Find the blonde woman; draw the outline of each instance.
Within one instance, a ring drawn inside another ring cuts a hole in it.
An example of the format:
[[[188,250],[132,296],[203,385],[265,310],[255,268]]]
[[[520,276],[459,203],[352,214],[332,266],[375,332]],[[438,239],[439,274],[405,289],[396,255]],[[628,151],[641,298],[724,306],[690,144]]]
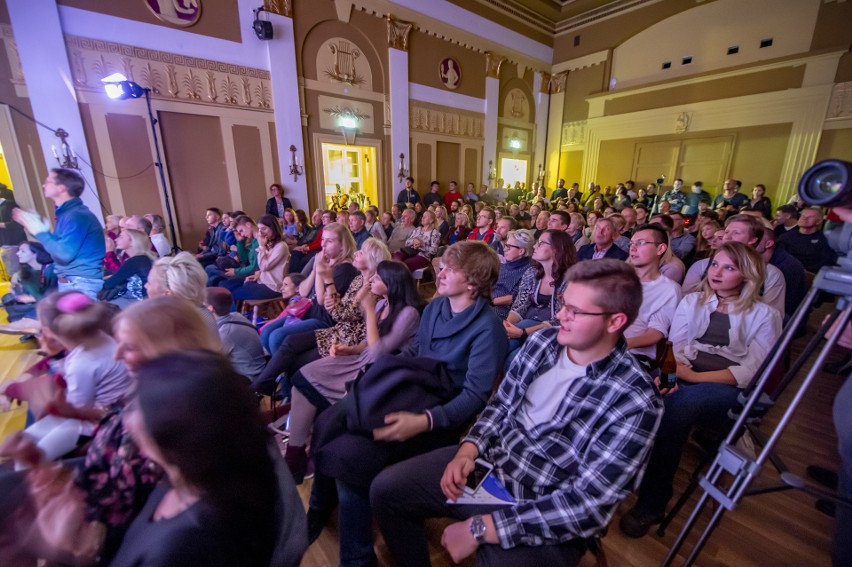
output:
[[[313,267],[309,274],[299,285],[299,296],[313,300],[313,305],[298,323],[285,324],[284,318],[271,322],[262,328],[261,337],[263,344],[268,345],[269,353],[275,353],[288,335],[324,328],[335,323],[324,307],[326,294],[345,295],[359,271],[352,264],[357,247],[351,232],[347,226],[334,222],[322,226],[321,250],[314,258]]]
[[[207,274],[201,265],[191,253],[181,252],[176,255],[158,259],[149,271],[146,289],[149,297],[175,296],[184,299],[196,307],[202,318],[212,332],[218,337],[218,329],[215,318],[209,310],[205,307]]]
[[[698,424],[724,435],[733,424],[727,413],[736,406],[739,393],[755,378],[759,367],[781,333],[781,319],[778,311],[760,300],[760,290],[765,280],[765,267],[760,255],[747,245],[737,242],[726,242],[713,254],[707,276],[700,291],[685,296],[676,310],[669,335],[677,365],[677,383],[670,388],[663,387],[661,391],[665,396],[665,412],[642,484],[636,506],[624,516],[620,524],[623,532],[630,537],[643,537],[652,524],[659,523],[672,493],[672,484],[685,443],[693,426]]]
[[[117,272],[105,280],[102,290],[99,294],[100,299],[107,300],[121,308],[124,308],[147,297],[145,286],[156,255],[151,251],[151,242],[148,236],[142,231],[126,228],[117,236],[116,245],[127,254],[127,258]]]

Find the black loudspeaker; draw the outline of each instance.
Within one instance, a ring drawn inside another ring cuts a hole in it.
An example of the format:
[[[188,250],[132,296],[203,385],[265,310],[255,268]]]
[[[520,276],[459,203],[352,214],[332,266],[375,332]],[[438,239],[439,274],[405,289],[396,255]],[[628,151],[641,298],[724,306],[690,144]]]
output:
[[[253,29],[258,39],[263,40],[269,40],[273,39],[273,27],[271,21],[265,20],[255,19],[253,25]]]

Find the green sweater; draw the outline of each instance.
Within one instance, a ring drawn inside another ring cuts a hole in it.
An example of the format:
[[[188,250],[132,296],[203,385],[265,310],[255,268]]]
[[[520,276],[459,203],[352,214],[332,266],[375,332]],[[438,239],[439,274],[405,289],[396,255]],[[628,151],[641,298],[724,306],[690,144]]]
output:
[[[248,248],[246,248],[244,239],[236,241],[237,251],[242,266],[234,270],[234,275],[244,277],[254,274],[258,269],[258,263],[257,259],[258,253],[258,241],[253,237]]]

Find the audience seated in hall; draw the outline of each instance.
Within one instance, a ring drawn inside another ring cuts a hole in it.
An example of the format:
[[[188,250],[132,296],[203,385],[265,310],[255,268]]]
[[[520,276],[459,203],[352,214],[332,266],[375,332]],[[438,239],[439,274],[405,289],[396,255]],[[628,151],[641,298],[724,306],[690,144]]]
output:
[[[415,229],[414,223],[415,217],[414,211],[410,209],[405,209],[401,214],[399,224],[395,226],[388,240],[387,244],[389,251],[393,254],[399,251],[406,246],[406,242]]]
[[[375,564],[369,494],[372,481],[384,468],[407,458],[436,448],[455,444],[475,415],[484,408],[506,352],[506,340],[497,340],[501,332],[501,323],[489,305],[489,295],[498,276],[499,262],[493,249],[480,242],[464,241],[451,246],[443,256],[444,267],[438,277],[438,296],[427,306],[421,318],[417,341],[417,356],[444,362],[454,387],[455,397],[422,413],[398,412],[387,415],[384,422],[388,424],[373,431],[373,439],[345,432],[335,436],[315,455],[317,475],[314,480],[309,516],[326,519],[333,510],[334,479],[339,496],[340,556],[342,564]],[[315,425],[315,431],[327,425],[323,414]],[[315,436],[323,437],[323,431],[318,431]]]
[[[713,256],[707,277],[702,280],[700,291],[686,295],[678,307],[672,323],[670,336],[677,365],[677,388],[664,389],[665,411],[636,504],[620,521],[621,530],[630,537],[643,537],[652,525],[660,522],[673,491],[673,481],[684,446],[694,425],[700,424],[724,434],[733,423],[727,412],[736,405],[740,393],[756,376],[757,370],[781,333],[781,316],[778,311],[760,300],[760,289],[765,277],[765,264],[759,254],[749,245],[729,241],[722,245]]]
[[[423,304],[417,293],[414,281],[407,267],[396,261],[381,261],[368,283],[370,293],[361,293],[359,307],[365,323],[366,337],[356,345],[332,344],[330,355],[305,365],[294,375],[289,426],[290,435],[285,459],[298,484],[302,481],[308,466],[306,443],[316,415],[344,397],[347,383],[357,378],[358,374],[384,354],[403,354],[408,352],[416,336]]]
[[[111,302],[121,308],[125,308],[134,302],[139,301],[148,296],[145,288],[150,270],[156,257],[155,253],[151,251],[151,242],[148,236],[141,231],[125,227],[118,236],[115,243],[124,251],[126,258],[119,269],[111,276],[105,279],[102,289],[98,295],[99,299]]]
[[[630,493],[644,468],[662,412],[662,403],[645,372],[628,353],[621,334],[637,315],[641,296],[640,283],[631,267],[616,259],[580,263],[570,269],[557,328],[549,327],[532,336],[509,369],[500,388],[459,445],[448,446],[386,468],[371,484],[370,502],[392,556],[400,564],[419,567],[431,565],[422,523],[425,518],[447,516],[457,520],[443,531],[442,543],[455,563],[476,553],[479,565],[577,565],[585,551],[585,538],[603,533],[620,502]],[[486,459],[501,471],[500,478],[518,503],[507,506],[470,506],[453,504],[461,495],[476,458]]]
[[[820,207],[808,207],[800,213],[797,224],[798,230],[791,230],[780,236],[777,241],[777,246],[798,259],[809,273],[817,273],[822,267],[834,265],[837,259],[837,254],[829,245],[825,236],[821,230],[823,215]]]
[[[739,242],[758,250],[763,234],[763,224],[756,218],[743,214],[729,217],[725,225],[725,242]],[[759,296],[763,302],[774,308],[783,317],[785,312],[786,290],[786,285],[782,271],[770,264],[766,264],[764,271],[764,277],[759,290]],[[694,263],[690,268],[683,283],[684,294],[695,292],[700,290],[707,275],[711,262],[710,258]]]

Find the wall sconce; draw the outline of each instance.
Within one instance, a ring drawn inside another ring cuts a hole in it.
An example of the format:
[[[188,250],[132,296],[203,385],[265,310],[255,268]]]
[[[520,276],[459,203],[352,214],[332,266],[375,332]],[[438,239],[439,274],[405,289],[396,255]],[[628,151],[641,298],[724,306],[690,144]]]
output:
[[[489,160],[488,164],[489,166],[488,175],[487,179],[490,181],[494,180],[496,177],[496,169],[493,165],[493,161]]]
[[[350,113],[346,113],[339,116],[337,123],[340,128],[343,135],[345,144],[348,145],[354,142],[357,135],[358,122],[358,118]],[[352,141],[349,140],[347,134],[351,132],[352,134]]]
[[[409,176],[409,170],[405,168],[405,164],[404,159],[405,158],[404,153],[399,154],[400,161],[399,170],[397,175],[400,183],[402,183],[405,178]]]
[[[517,136],[513,137],[509,140],[509,147],[514,150],[518,150],[521,149],[521,141]]]
[[[304,170],[303,166],[299,164],[299,160],[296,156],[296,149],[295,145],[291,145],[289,149],[291,153],[291,158],[289,166],[289,174],[293,176],[294,182],[297,181],[299,176],[303,174]]]
[[[544,167],[543,169],[543,164],[539,164],[538,167],[538,171],[537,180],[540,186],[544,185],[545,176]]]
[[[55,145],[51,147],[53,154],[57,161],[57,164],[62,168],[79,170],[77,156],[67,142],[67,139],[69,135],[64,129],[59,128],[55,131],[55,135],[61,139],[60,147],[62,154],[59,154]]]

